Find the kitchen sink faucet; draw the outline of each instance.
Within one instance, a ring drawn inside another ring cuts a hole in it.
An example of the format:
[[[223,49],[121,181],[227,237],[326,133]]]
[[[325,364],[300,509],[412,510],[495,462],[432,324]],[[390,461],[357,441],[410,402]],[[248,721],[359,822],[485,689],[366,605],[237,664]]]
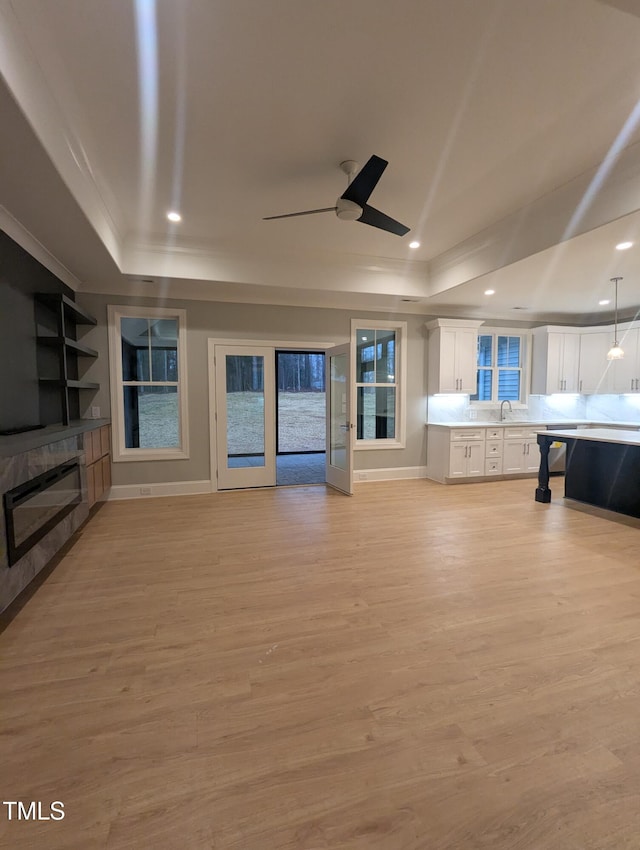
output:
[[[505,417],[504,410],[504,404],[508,404],[509,408],[509,412],[512,413],[512,406],[510,400],[504,400],[501,402],[500,411],[500,421],[504,421]]]

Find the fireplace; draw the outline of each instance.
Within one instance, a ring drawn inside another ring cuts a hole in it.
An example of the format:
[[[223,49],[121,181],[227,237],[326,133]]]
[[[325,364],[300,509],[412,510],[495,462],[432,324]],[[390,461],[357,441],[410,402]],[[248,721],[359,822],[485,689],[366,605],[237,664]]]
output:
[[[82,498],[81,489],[80,469],[77,459],[72,459],[16,487],[4,494],[4,503],[7,537],[7,552],[9,566],[13,565],[80,503]]]

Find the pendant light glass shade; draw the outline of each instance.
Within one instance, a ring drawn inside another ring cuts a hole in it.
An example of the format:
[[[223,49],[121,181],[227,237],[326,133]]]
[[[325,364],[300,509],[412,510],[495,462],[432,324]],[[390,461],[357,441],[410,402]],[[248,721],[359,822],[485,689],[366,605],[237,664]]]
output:
[[[612,346],[607,353],[607,359],[610,361],[624,359],[624,352],[619,343],[617,331],[617,303],[618,281],[622,279],[621,277],[615,277],[611,279],[615,286],[615,297],[614,320],[614,341]]]

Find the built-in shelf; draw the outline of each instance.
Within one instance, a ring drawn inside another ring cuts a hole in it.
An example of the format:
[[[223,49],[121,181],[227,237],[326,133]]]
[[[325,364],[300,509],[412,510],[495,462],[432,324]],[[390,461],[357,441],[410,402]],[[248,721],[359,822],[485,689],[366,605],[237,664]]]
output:
[[[40,383],[63,388],[96,390],[100,387],[99,383],[80,380],[68,379],[66,380],[58,378],[39,378]]]
[[[79,342],[68,337],[52,336],[39,335],[37,339],[39,343],[53,347],[63,346],[69,350],[75,352],[80,356],[95,358],[99,356],[97,351]]]
[[[46,400],[50,411],[52,402],[59,404],[62,425],[68,425],[71,420],[79,417],[80,413],[79,390],[99,390],[99,383],[79,379],[78,362],[79,358],[98,358],[98,352],[76,339],[76,330],[79,325],[95,326],[98,322],[69,297],[61,293],[39,293],[34,297],[40,308],[36,312],[37,329],[36,334],[37,343],[42,347],[55,350],[55,354],[45,357],[39,369],[47,376],[55,373],[55,377],[40,377],[39,381],[43,389],[41,395],[41,403]],[[55,397],[52,393],[59,393],[59,402],[55,402]],[[46,391],[45,387],[53,388]]]
[[[97,320],[64,294],[50,293],[39,293],[36,297],[37,300],[51,308],[56,310],[62,307],[67,314],[71,317],[76,324],[83,324],[93,326],[97,325]]]

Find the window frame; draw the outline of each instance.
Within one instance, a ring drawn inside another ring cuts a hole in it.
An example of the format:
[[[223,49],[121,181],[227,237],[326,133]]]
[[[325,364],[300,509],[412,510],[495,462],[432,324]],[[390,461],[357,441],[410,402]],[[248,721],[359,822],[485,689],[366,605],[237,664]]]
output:
[[[187,392],[187,379],[186,310],[169,308],[108,305],[109,360],[113,453],[112,458],[113,462],[130,462],[189,459],[189,434]],[[178,358],[178,380],[174,382],[125,381],[123,376],[121,324],[122,318],[155,319],[176,319],[178,326],[177,354]],[[179,424],[179,447],[153,448],[126,448],[124,413],[124,386],[153,385],[159,384],[177,387]]]
[[[355,424],[357,413],[357,395],[359,387],[395,387],[396,392],[395,409],[395,438],[357,439],[357,429],[354,426],[353,451],[371,450],[406,449],[406,397],[407,361],[407,322],[372,319],[351,318],[351,366],[352,382],[350,403],[352,420]],[[364,383],[356,381],[357,351],[357,330],[395,330],[395,381],[382,383]]]
[[[498,389],[498,373],[500,369],[508,369],[516,371],[514,367],[497,367],[497,340],[498,336],[516,337],[520,338],[521,354],[521,365],[520,400],[510,402],[513,409],[528,409],[528,403],[530,391],[531,360],[532,348],[532,332],[524,329],[484,327],[478,329],[478,336],[492,336],[492,362],[496,364],[489,367],[478,365],[476,356],[476,382],[479,369],[492,370],[492,400],[486,401],[474,400],[469,396],[469,404],[479,409],[499,409],[502,402],[494,398]]]

